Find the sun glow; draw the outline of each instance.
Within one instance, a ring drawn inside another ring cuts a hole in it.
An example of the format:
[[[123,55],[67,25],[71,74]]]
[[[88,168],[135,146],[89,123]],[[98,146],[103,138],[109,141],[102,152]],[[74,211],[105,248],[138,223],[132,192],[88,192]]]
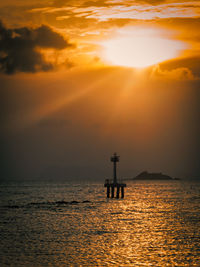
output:
[[[161,30],[156,29],[138,28],[129,28],[120,31],[116,37],[112,39],[104,41],[102,44],[104,48],[103,54],[103,58],[110,63],[114,65],[139,68],[144,68],[173,58],[178,56],[182,50],[183,50],[187,47],[183,42],[175,40],[168,39]]]

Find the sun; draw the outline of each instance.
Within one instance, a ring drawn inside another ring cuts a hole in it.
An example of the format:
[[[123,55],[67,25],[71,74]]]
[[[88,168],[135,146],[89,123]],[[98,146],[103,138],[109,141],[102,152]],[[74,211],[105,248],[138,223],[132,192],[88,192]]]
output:
[[[102,42],[103,50],[103,57],[109,64],[128,67],[143,68],[154,65],[167,60],[177,57],[186,47],[184,43],[180,41],[167,38],[168,34],[163,31],[156,29],[141,28],[135,27],[137,28],[129,28],[121,30],[113,39],[107,40]]]

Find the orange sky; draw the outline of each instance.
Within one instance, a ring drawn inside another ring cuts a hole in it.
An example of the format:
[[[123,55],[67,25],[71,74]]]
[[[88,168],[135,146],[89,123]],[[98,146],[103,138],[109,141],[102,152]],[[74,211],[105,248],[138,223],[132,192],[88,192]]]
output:
[[[50,176],[73,177],[84,179],[99,179],[110,174],[109,156],[116,150],[122,157],[121,175],[130,177],[145,169],[152,171],[161,171],[173,176],[187,177],[199,177],[199,123],[200,47],[200,1],[119,1],[115,0],[105,1],[68,0],[18,1],[10,0],[0,4],[0,66],[2,119],[1,120],[2,130],[1,137],[3,148],[1,153],[2,163],[2,177],[46,177]]]

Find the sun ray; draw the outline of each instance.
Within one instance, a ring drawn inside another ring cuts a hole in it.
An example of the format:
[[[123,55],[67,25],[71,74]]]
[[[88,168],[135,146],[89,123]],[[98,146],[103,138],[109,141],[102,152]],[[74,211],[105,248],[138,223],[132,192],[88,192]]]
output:
[[[114,68],[113,70],[110,70],[92,81],[89,84],[87,80],[87,82],[81,86],[79,82],[78,83],[73,85],[74,89],[72,93],[69,93],[67,89],[66,91],[66,95],[62,94],[59,94],[55,99],[55,97],[51,100],[49,100],[33,110],[27,113],[23,118],[21,117],[17,119],[13,122],[12,127],[14,126],[17,129],[22,129],[28,127],[29,127],[35,124],[39,121],[57,112],[63,108],[69,108],[73,103],[73,105],[78,101],[85,97],[86,97],[102,87],[106,87],[104,86],[109,83],[110,80],[113,80],[119,70]]]

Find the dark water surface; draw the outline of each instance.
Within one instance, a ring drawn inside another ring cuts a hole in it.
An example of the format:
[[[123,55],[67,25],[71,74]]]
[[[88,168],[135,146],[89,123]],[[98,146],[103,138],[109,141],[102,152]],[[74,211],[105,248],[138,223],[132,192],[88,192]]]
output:
[[[14,184],[10,185],[0,184],[0,266],[200,266],[200,183],[176,181],[151,182],[134,182],[129,184],[125,191],[125,199],[105,199],[105,190],[102,184]]]

